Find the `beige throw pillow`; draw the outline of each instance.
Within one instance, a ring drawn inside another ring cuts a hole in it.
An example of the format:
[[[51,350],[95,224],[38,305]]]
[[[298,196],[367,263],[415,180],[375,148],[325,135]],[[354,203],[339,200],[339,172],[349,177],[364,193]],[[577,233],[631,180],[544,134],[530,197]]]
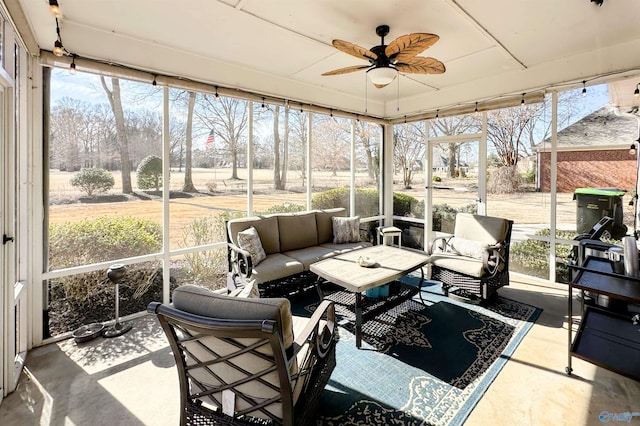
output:
[[[356,242],[360,242],[359,229],[359,216],[353,217],[332,217],[333,233],[333,243],[338,244]]]
[[[257,265],[266,258],[266,254],[263,248],[259,235],[257,231],[254,227],[250,227],[250,228],[238,233],[237,239],[239,247],[249,252],[251,256],[253,266]]]
[[[483,255],[486,251],[489,245],[481,241],[470,240],[458,237],[452,237],[449,241],[449,251],[453,253],[477,259],[482,259]]]

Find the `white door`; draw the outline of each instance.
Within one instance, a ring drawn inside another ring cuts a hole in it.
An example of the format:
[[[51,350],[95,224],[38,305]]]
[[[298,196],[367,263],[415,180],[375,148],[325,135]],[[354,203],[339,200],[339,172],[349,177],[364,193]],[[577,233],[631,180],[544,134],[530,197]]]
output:
[[[467,126],[470,131],[457,134],[452,130],[449,134],[441,129],[455,129],[462,126],[455,126],[451,125],[439,126],[439,133],[446,133],[442,136],[434,137],[429,139],[425,156],[425,179],[426,183],[425,196],[425,241],[429,241],[442,234],[452,234],[455,221],[455,215],[459,212],[470,212],[474,211],[482,215],[486,215],[486,177],[487,163],[486,114],[482,115],[482,132],[475,133],[476,126]]]
[[[17,343],[17,337],[23,331],[17,332],[20,322],[16,319],[21,316],[26,318],[23,308],[26,300],[22,287],[16,285],[16,244],[15,237],[17,229],[15,218],[16,196],[16,165],[14,121],[15,117],[13,83],[4,73],[0,73],[0,189],[2,193],[0,200],[0,224],[2,235],[2,243],[0,247],[0,307],[1,311],[0,318],[0,347],[2,351],[2,362],[0,366],[0,399],[15,389],[22,364],[21,356],[17,356],[21,344]]]

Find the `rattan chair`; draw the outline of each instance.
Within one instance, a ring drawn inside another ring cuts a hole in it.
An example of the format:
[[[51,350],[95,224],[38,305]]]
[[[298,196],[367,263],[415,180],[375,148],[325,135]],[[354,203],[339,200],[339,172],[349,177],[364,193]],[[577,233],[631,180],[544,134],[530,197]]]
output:
[[[444,289],[467,300],[485,302],[493,298],[499,288],[509,284],[509,250],[513,221],[502,218],[469,214],[465,213],[457,213],[453,236],[439,237],[433,240],[429,249],[432,280],[441,281]]]
[[[332,302],[323,301],[310,318],[292,317],[288,299],[248,299],[219,295],[197,286],[185,285],[176,289],[173,294],[173,307],[152,301],[147,310],[156,314],[169,340],[178,369],[181,395],[181,425],[240,425],[253,424],[300,425],[313,423],[319,398],[335,366],[335,310]]]

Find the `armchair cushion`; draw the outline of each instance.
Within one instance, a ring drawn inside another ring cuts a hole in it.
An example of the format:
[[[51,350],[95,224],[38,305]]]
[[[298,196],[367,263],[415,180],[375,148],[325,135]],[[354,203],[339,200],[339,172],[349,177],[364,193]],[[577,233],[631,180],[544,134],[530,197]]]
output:
[[[468,276],[479,278],[483,276],[487,273],[483,266],[483,263],[477,259],[471,257],[463,256],[451,253],[436,253],[431,255],[430,262],[434,267],[455,271]]]
[[[259,264],[261,262],[266,258],[266,254],[261,242],[260,237],[254,226],[238,233],[237,238],[239,247],[249,252],[254,266]]]
[[[274,320],[277,324],[278,330],[282,338],[285,349],[291,348],[294,338],[290,301],[285,298],[258,299],[250,298],[246,299],[226,296],[217,294],[207,289],[194,285],[187,284],[176,288],[173,293],[173,303],[176,309],[202,316],[222,319],[243,320]]]
[[[454,233],[455,237],[478,241],[482,242],[488,245],[493,245],[506,239],[510,228],[509,221],[505,219],[487,216],[475,215],[467,213],[457,213],[455,221],[455,228]]]

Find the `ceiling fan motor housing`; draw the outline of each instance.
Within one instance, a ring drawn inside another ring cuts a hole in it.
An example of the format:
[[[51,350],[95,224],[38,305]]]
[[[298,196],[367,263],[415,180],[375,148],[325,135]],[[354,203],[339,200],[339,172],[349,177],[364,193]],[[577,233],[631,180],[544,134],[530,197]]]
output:
[[[382,44],[383,45],[373,46],[370,50],[377,55],[377,59],[373,60],[369,62],[377,67],[388,67],[392,64],[389,58],[385,53],[386,45]]]

